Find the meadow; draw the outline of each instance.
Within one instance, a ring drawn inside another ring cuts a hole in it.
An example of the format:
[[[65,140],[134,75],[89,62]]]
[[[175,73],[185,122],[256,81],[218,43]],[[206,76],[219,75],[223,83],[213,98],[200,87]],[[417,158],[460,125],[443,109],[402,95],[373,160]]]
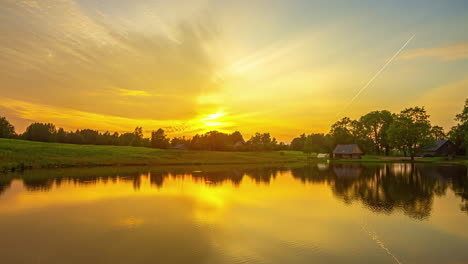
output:
[[[157,149],[144,147],[81,145],[58,143],[48,143],[11,139],[0,139],[0,171],[8,171],[22,169],[45,168],[80,167],[107,166],[128,166],[132,165],[139,166],[166,165],[194,165],[229,164],[255,164],[282,163],[303,162],[307,160],[307,156],[299,151],[242,152],[195,151],[164,149]]]
[[[216,165],[239,164],[265,164],[298,163],[317,161],[315,153],[305,154],[300,151],[273,151],[239,152],[205,151],[162,149],[144,147],[118,146],[81,145],[58,143],[49,143],[12,139],[0,139],[0,172],[5,172],[28,169],[50,168],[85,167],[112,166],[145,166],[168,165]],[[330,160],[330,162],[378,162],[382,163],[411,162],[408,158],[400,157],[388,157],[373,155],[365,155],[359,160]],[[466,158],[460,157],[450,161],[441,157],[434,158],[417,158],[414,162],[441,163],[468,164]]]

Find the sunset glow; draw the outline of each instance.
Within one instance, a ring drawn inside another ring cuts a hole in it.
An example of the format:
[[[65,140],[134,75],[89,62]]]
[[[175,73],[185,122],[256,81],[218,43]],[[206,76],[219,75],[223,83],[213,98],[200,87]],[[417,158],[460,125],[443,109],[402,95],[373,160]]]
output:
[[[388,3],[369,1],[334,3],[327,1],[246,1],[176,0],[172,1],[4,0],[0,7],[0,114],[9,118],[20,133],[32,122],[49,122],[69,130],[81,128],[122,132],[132,131],[137,126],[142,126],[145,134],[162,127],[170,136],[188,136],[212,130],[229,132],[240,131],[247,137],[256,132],[270,132],[279,139],[287,142],[301,133],[328,132],[330,125],[344,116],[356,118],[370,111],[384,109],[396,112],[414,105],[425,106],[434,124],[442,126],[448,131],[454,124],[453,117],[459,112],[468,93],[468,37],[466,33],[468,10],[466,2],[458,0],[447,6],[439,1],[423,1]]]

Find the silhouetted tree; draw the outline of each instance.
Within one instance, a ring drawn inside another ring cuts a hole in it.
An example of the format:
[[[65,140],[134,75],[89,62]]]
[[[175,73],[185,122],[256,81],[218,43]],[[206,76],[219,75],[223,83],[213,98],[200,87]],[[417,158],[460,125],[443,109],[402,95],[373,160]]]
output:
[[[153,131],[151,135],[151,145],[153,148],[157,148],[164,149],[168,148],[170,144],[169,143],[169,138],[167,138],[163,129],[159,128],[157,131]]]
[[[175,147],[179,145],[183,145],[187,148],[191,147],[190,146],[190,142],[191,140],[184,137],[175,137],[171,139],[171,141],[170,145],[173,147]]]
[[[309,154],[313,152],[314,148],[314,142],[312,137],[310,136],[308,136],[305,141],[303,151],[304,153]]]
[[[56,142],[63,143],[69,143],[68,134],[63,128],[59,128],[56,135],[55,140],[56,138]]]
[[[16,135],[14,126],[4,117],[0,117],[0,138],[12,138]]]
[[[345,117],[338,121],[333,124],[329,133],[331,136],[333,140],[335,145],[338,144],[348,144],[355,143],[355,141],[353,129],[354,129],[353,122],[349,117]]]
[[[190,143],[190,148],[197,150],[208,150],[225,151],[240,150],[236,148],[236,144],[240,142],[243,146],[243,136],[237,131],[231,134],[228,134],[216,131],[211,131],[201,135],[195,135],[192,139]]]
[[[388,129],[388,137],[395,147],[405,152],[406,151],[408,152],[412,160],[414,160],[415,155],[422,149],[434,144],[434,140],[431,136],[431,125],[429,120],[429,116],[423,107],[406,108],[399,114],[396,116],[395,120]]]
[[[257,133],[251,137],[246,143],[248,150],[259,151],[274,150],[277,146],[277,142],[275,138],[271,138],[271,135],[268,133]]]
[[[291,142],[290,147],[291,150],[302,151],[304,149],[304,145],[306,140],[306,136],[307,135],[303,134],[298,137],[294,138]]]
[[[457,125],[453,127],[449,133],[450,138],[457,146],[460,149],[467,155],[468,155],[468,104],[468,97],[465,101],[464,107],[461,113],[456,115],[455,120],[456,122],[457,120]]]
[[[387,131],[393,121],[393,117],[391,113],[386,110],[381,111],[374,111],[369,113],[365,115],[360,118],[360,122],[363,126],[363,132],[367,137],[371,139],[373,144],[375,153],[380,154],[384,150],[385,155],[389,155],[390,147]]]
[[[433,126],[431,129],[431,137],[435,140],[439,140],[446,139],[446,135],[443,128],[439,126]]]
[[[50,142],[54,142],[55,140],[55,136],[56,130],[55,125],[54,125],[50,123],[46,124],[40,123],[33,123],[27,127],[25,133],[23,134],[23,138],[29,140],[35,141]]]

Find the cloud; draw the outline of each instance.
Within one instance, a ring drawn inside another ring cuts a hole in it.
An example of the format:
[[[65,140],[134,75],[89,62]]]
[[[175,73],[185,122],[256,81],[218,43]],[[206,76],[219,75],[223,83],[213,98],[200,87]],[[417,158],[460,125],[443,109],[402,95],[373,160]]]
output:
[[[423,57],[430,57],[438,59],[442,61],[451,61],[468,59],[468,42],[461,42],[463,43],[458,43],[442,46],[430,48],[422,48],[410,50],[402,53],[399,57],[399,59],[413,59]]]
[[[24,100],[28,102],[92,113],[144,120],[190,120],[199,115],[200,103],[196,98],[218,91],[221,85],[213,81],[213,76],[219,71],[220,57],[212,51],[218,49],[220,34],[214,23],[209,22],[208,18],[186,18],[173,21],[164,21],[159,15],[158,9],[147,8],[144,13],[131,13],[142,10],[124,9],[127,13],[116,16],[112,12],[112,4],[107,1],[100,1],[98,5],[92,5],[93,9],[79,1],[67,0],[56,1],[48,0],[38,1],[29,0],[2,2],[0,12],[0,92],[5,97]],[[138,18],[138,26],[130,23],[128,17]]]
[[[171,120],[161,119],[141,119],[129,118],[120,116],[100,114],[72,109],[65,107],[60,107],[49,105],[35,103],[3,97],[0,97],[0,116],[5,116],[16,125],[17,132],[23,132],[27,126],[33,122],[53,123],[58,127],[62,127],[68,130],[82,129],[87,128],[105,131],[127,132],[131,131],[137,126],[143,126],[145,134],[149,134],[150,132],[159,128],[163,128],[166,132],[172,136],[192,136],[197,133],[202,133],[214,130],[222,131],[229,130],[236,124],[236,120],[243,119],[254,114],[232,114],[225,112],[221,109],[210,114],[200,114],[190,119],[186,120],[175,119]]]
[[[418,105],[425,106],[429,114],[430,114],[433,125],[439,125],[444,127],[447,133],[455,123],[454,119],[455,115],[461,112],[463,107],[464,101],[467,97],[463,97],[466,93],[468,85],[468,78],[466,78],[429,90],[414,101],[414,105]]]
[[[151,94],[146,91],[140,90],[132,90],[119,88],[115,88],[115,90],[119,95],[124,96],[144,96],[142,97],[152,96]]]

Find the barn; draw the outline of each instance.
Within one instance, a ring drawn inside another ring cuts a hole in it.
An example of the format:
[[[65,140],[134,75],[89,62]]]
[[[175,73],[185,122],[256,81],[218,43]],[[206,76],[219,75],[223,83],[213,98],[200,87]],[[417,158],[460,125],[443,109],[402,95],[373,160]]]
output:
[[[435,157],[452,156],[456,154],[456,147],[451,141],[447,140],[437,140],[434,147],[432,147],[428,148],[423,151],[423,157]]]
[[[333,154],[335,159],[360,159],[361,157],[364,153],[361,149],[357,144],[353,144],[341,145],[340,144],[335,147]]]

